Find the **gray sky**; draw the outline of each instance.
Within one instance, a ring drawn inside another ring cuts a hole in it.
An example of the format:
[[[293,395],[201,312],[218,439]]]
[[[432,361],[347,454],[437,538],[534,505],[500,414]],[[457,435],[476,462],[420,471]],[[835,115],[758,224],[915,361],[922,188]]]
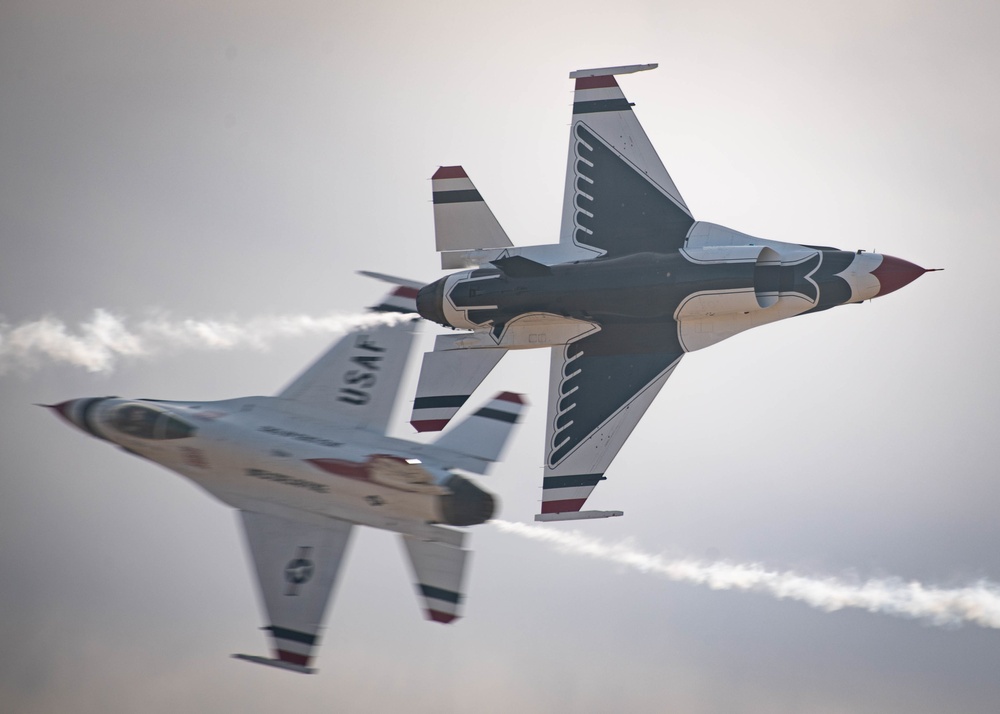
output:
[[[589,501],[593,507],[623,509],[626,517],[570,527],[611,543],[627,537],[644,552],[753,562],[812,575],[863,579],[889,575],[947,587],[1000,578],[996,352],[1000,301],[994,292],[1000,179],[997,8],[974,2],[844,2],[813,9],[793,2],[444,3],[136,3],[35,0],[0,4],[0,313],[5,331],[50,316],[75,334],[103,308],[133,328],[152,318],[249,321],[264,316],[351,314],[381,294],[382,286],[353,273],[363,268],[429,281],[438,277],[428,179],[439,164],[463,163],[515,244],[556,241],[573,88],[567,72],[584,67],[659,61],[659,70],[622,79],[623,89],[696,217],[776,240],[875,250],[943,269],[884,299],[764,327],[686,357]],[[971,625],[950,628],[860,611],[825,612],[765,595],[714,591],[563,553],[485,525],[475,529],[466,618],[448,628],[423,621],[400,549],[388,533],[364,532],[353,542],[312,678],[231,661],[230,652],[265,652],[263,621],[234,515],[181,478],[78,433],[30,404],[93,395],[207,399],[274,393],[334,338],[314,334],[270,340],[268,349],[201,350],[182,345],[120,360],[103,373],[48,358],[0,362],[0,700],[13,711],[148,712],[299,709],[380,711],[995,712],[1000,631]],[[534,405],[506,460],[485,483],[500,496],[505,520],[530,521],[539,500],[547,354],[535,351],[509,355],[473,402],[500,388],[528,392]],[[411,434],[401,412],[395,434]]]

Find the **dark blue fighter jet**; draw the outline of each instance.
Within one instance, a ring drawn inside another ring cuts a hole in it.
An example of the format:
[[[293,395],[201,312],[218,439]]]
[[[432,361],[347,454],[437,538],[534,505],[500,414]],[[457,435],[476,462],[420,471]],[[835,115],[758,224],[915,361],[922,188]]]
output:
[[[798,315],[883,296],[917,279],[926,269],[892,256],[760,239],[719,225],[695,220],[636,118],[614,76],[654,68],[653,64],[576,71],[569,76],[576,82],[559,244],[514,247],[461,166],[442,167],[432,176],[436,242],[445,269],[464,268],[422,288],[416,300],[421,316],[460,332],[439,336],[432,352],[425,354],[411,421],[420,432],[442,429],[508,349],[552,348],[542,506],[536,521],[617,516],[621,512],[580,510],[633,429],[685,353],[704,348],[750,328]]]

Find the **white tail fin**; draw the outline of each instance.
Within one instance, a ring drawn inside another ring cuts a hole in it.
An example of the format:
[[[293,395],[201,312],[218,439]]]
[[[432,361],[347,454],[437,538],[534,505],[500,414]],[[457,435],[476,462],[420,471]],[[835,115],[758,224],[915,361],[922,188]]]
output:
[[[432,177],[432,192],[435,226],[436,250],[442,253],[442,268],[453,262],[453,257],[447,257],[448,252],[510,247],[512,243],[480,194],[461,166],[442,166]]]
[[[279,398],[323,409],[330,415],[350,420],[358,426],[384,434],[395,402],[401,376],[407,364],[414,333],[417,329],[416,298],[421,283],[378,273],[362,272],[368,276],[388,282],[396,286],[368,310],[374,313],[400,313],[399,319],[389,314],[382,318],[374,316],[370,325],[360,325],[339,340],[323,355],[278,394]]]
[[[466,335],[441,335],[436,338],[434,350],[424,355],[410,422],[418,432],[441,431],[455,415],[479,385],[498,363],[506,352],[506,348],[459,349],[452,346]]]
[[[418,596],[422,599],[427,618],[433,621],[447,624],[460,617],[463,595],[462,590],[465,567],[468,551],[442,542],[420,540],[405,534],[402,539],[406,549],[416,582]]]
[[[526,405],[526,400],[522,395],[510,392],[501,392],[485,405],[444,434],[435,442],[433,446],[470,457],[479,463],[464,461],[456,466],[477,473],[485,473],[489,465],[498,460],[511,433]]]
[[[419,325],[414,317],[401,316],[398,320],[377,317],[369,327],[360,326],[340,339],[323,355],[276,396],[289,402],[288,409],[295,403],[321,409],[331,418],[341,419],[358,427],[384,434],[396,400],[400,380],[407,363],[414,334]],[[400,287],[381,301],[376,311],[409,313],[404,304],[414,299],[396,294],[408,288]]]
[[[423,283],[375,272],[361,270],[359,274],[393,284],[398,286],[380,300],[378,304],[371,306],[370,310],[376,312],[416,313],[416,296]]]

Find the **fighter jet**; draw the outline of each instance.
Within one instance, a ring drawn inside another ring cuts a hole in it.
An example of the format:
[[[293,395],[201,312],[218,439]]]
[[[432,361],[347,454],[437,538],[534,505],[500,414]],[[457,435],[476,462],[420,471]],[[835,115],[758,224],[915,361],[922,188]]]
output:
[[[436,245],[443,269],[466,268],[421,288],[416,301],[421,316],[460,332],[440,336],[423,361],[411,422],[420,432],[442,429],[509,349],[551,348],[551,360],[540,521],[617,516],[621,511],[580,510],[618,452],[684,354],[707,347],[746,330],[782,319],[888,295],[918,278],[926,269],[888,255],[766,240],[711,223],[696,221],[639,123],[615,76],[656,68],[651,64],[572,71],[575,88],[559,243],[515,248],[462,166],[442,166],[432,177]]]
[[[233,655],[241,659],[308,674],[324,616],[354,525],[364,525],[400,533],[428,620],[449,624],[460,616],[467,551],[462,547],[467,533],[446,526],[471,526],[491,519],[496,499],[453,468],[481,475],[497,460],[525,404],[520,394],[502,393],[429,445],[386,437],[387,426],[414,335],[416,283],[394,279],[399,285],[372,310],[399,315],[373,316],[373,322],[346,335],[275,397],[259,396],[208,402],[167,401],[110,397],[76,399],[50,406],[64,419],[89,434],[183,475],[223,502],[239,510],[266,614],[275,657]]]

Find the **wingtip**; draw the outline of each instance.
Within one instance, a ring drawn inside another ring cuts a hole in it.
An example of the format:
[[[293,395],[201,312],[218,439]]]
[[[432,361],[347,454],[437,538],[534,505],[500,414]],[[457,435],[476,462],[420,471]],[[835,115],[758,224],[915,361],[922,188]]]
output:
[[[528,403],[526,396],[521,394],[505,391],[496,395],[495,400],[504,401],[521,405],[525,405]]]
[[[576,79],[586,77],[609,76],[652,70],[658,68],[658,63],[648,63],[646,64],[630,65],[596,68],[583,69],[572,71],[569,75],[569,79]]]
[[[584,520],[599,519],[623,516],[623,511],[617,510],[606,511],[602,510],[576,511],[567,511],[552,513],[546,513],[543,508],[543,512],[534,516],[535,522],[545,522],[575,520]]]
[[[238,653],[234,653],[230,657],[240,660],[272,667],[303,674],[315,674],[317,670],[311,667],[300,665],[277,659],[261,656]]]
[[[443,179],[464,178],[468,178],[467,173],[461,165],[456,165],[454,166],[440,166],[431,178],[434,180]]]
[[[431,609],[427,609],[426,613],[429,620],[443,624],[449,624],[461,618],[459,615],[453,614]]]

